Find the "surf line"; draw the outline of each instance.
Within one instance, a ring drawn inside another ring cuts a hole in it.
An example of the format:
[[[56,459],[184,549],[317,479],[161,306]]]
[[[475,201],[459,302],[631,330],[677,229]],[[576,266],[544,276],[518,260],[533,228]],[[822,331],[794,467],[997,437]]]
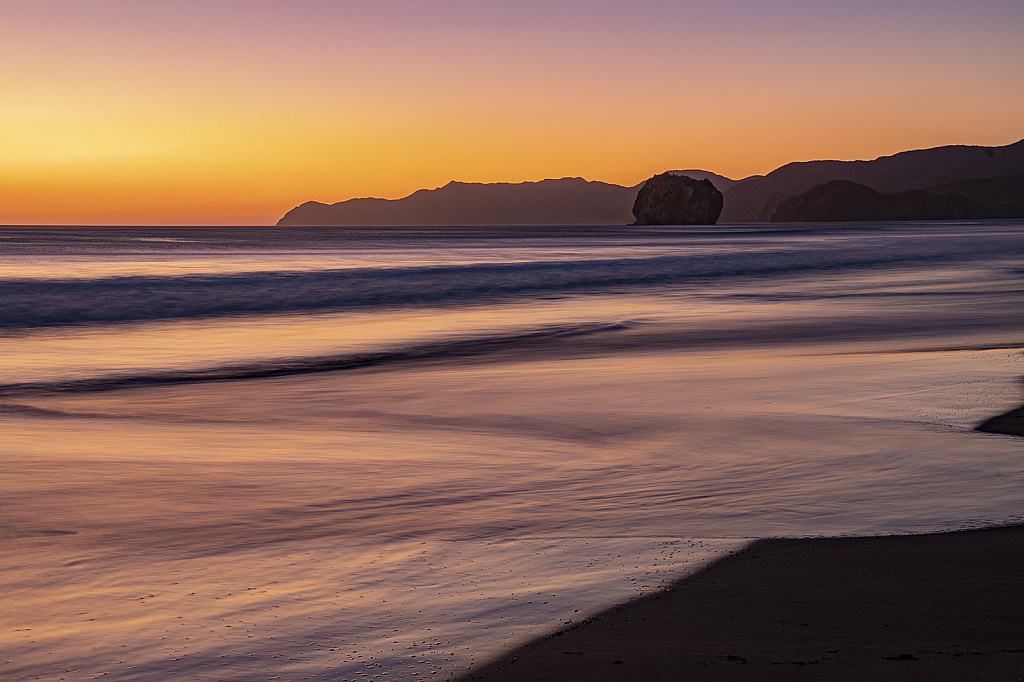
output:
[[[207,382],[270,378],[335,371],[351,370],[427,361],[495,355],[500,353],[539,349],[550,343],[577,337],[628,330],[639,325],[635,320],[611,323],[596,323],[538,329],[519,334],[495,336],[431,343],[375,352],[272,360],[244,365],[231,365],[202,369],[114,375],[59,381],[28,382],[0,385],[0,397],[96,392],[138,387]]]

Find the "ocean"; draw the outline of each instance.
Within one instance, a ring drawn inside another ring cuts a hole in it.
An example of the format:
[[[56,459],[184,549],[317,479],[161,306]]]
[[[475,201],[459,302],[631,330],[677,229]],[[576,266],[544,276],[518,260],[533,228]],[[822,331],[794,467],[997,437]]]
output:
[[[604,608],[650,593],[759,537],[912,533],[991,526],[1024,521],[1024,460],[1020,438],[974,431],[974,425],[1023,403],[1024,221],[723,225],[711,227],[347,228],[201,227],[0,227],[0,661],[0,679],[104,680],[412,680],[452,678],[533,637],[571,626]]]

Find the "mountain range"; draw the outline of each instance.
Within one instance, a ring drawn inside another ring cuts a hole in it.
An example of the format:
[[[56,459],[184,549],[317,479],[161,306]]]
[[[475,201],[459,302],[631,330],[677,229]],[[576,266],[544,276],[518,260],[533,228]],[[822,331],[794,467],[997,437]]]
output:
[[[955,145],[903,152],[869,161],[822,161],[796,162],[785,165],[764,176],[753,176],[736,183],[725,193],[725,202],[720,222],[768,222],[781,203],[818,185],[837,180],[844,180],[867,186],[878,192],[887,193],[931,188],[972,179],[1019,175],[1024,174],[1024,139],[1014,144],[1000,147],[990,147]]]
[[[1017,217],[1018,204],[1024,211],[1024,197],[1020,196],[1024,171],[1024,140],[1010,145],[995,147],[955,145],[903,152],[869,161],[814,161],[789,163],[767,174],[735,180],[707,171],[692,169],[669,172],[711,181],[725,197],[720,223],[769,222],[784,203],[820,185],[840,180],[864,186],[882,194],[907,193],[914,189],[941,194],[953,193],[967,200],[947,199],[933,204],[955,206],[984,206],[984,217]],[[626,225],[633,221],[632,206],[643,183],[630,187],[578,178],[563,178],[521,183],[473,183],[453,182],[436,189],[423,189],[401,199],[359,198],[332,204],[309,201],[291,210],[277,224],[281,226],[316,225],[348,226],[527,225]],[[823,195],[847,197],[869,196],[845,186],[843,194],[817,192],[814,201]],[[787,217],[793,220],[814,220],[794,211],[794,202],[789,202]],[[855,220],[864,218],[844,217],[841,207],[829,213],[837,220]],[[923,199],[915,194],[916,207]]]

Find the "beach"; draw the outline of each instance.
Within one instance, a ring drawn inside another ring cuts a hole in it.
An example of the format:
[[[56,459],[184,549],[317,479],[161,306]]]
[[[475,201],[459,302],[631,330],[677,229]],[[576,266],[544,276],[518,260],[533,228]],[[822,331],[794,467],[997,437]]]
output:
[[[997,222],[641,229],[606,226],[537,229],[273,230],[266,228],[5,228],[0,293],[0,465],[0,595],[0,678],[56,680],[414,680],[454,678],[605,611],[672,588],[726,556],[748,563],[760,538],[913,536],[1024,523],[1024,464],[1019,437],[975,428],[1020,406],[1023,225]],[[797,558],[771,575],[807,575]],[[730,655],[761,661],[750,648]]]
[[[859,538],[765,539],[652,597],[603,612],[580,625],[561,630],[477,669],[462,680],[895,680],[1019,680],[1024,669],[1024,528],[1019,526],[953,533]]]

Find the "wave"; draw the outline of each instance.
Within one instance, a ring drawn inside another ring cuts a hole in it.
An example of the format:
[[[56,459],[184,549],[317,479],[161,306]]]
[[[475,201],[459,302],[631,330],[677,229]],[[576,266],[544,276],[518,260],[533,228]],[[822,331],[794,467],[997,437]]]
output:
[[[847,352],[866,353],[940,353],[993,350],[1020,351],[1024,346],[1019,340],[981,341],[951,340],[941,334],[962,331],[1004,333],[1019,330],[1016,308],[1002,313],[983,312],[982,319],[953,320],[941,313],[880,318],[828,318],[825,324],[819,317],[696,324],[637,319],[603,323],[553,325],[505,334],[496,334],[430,341],[369,351],[326,355],[274,358],[201,367],[110,372],[91,376],[0,384],[0,398],[98,392],[131,388],[261,379],[361,369],[401,370],[423,364],[462,365],[466,363],[535,361],[615,355],[723,349],[742,347],[811,347],[824,342],[832,355],[843,352],[836,343],[884,343],[880,346],[852,346]],[[0,413],[16,412],[28,416],[64,416],[36,407],[0,403]],[[78,417],[108,415],[76,413]]]
[[[928,261],[963,261],[967,255],[961,250],[918,248],[910,252],[882,245],[852,251],[812,249],[728,252],[618,259],[304,271],[283,271],[225,275],[130,276],[89,279],[0,279],[0,328],[12,329],[98,323],[165,320],[229,315],[329,311],[390,306],[464,304],[525,295],[548,296],[618,288],[695,282],[707,278],[758,276]]]
[[[496,335],[445,341],[438,341],[404,347],[361,353],[263,360],[257,362],[190,369],[118,374],[67,380],[0,384],[0,397],[30,394],[82,393],[151,386],[280,377],[334,371],[360,369],[426,361],[463,360],[476,357],[515,353],[527,354],[562,340],[631,329],[638,323],[626,322],[547,327],[509,335]],[[45,416],[35,408],[2,405],[3,411],[29,409],[35,416]]]

